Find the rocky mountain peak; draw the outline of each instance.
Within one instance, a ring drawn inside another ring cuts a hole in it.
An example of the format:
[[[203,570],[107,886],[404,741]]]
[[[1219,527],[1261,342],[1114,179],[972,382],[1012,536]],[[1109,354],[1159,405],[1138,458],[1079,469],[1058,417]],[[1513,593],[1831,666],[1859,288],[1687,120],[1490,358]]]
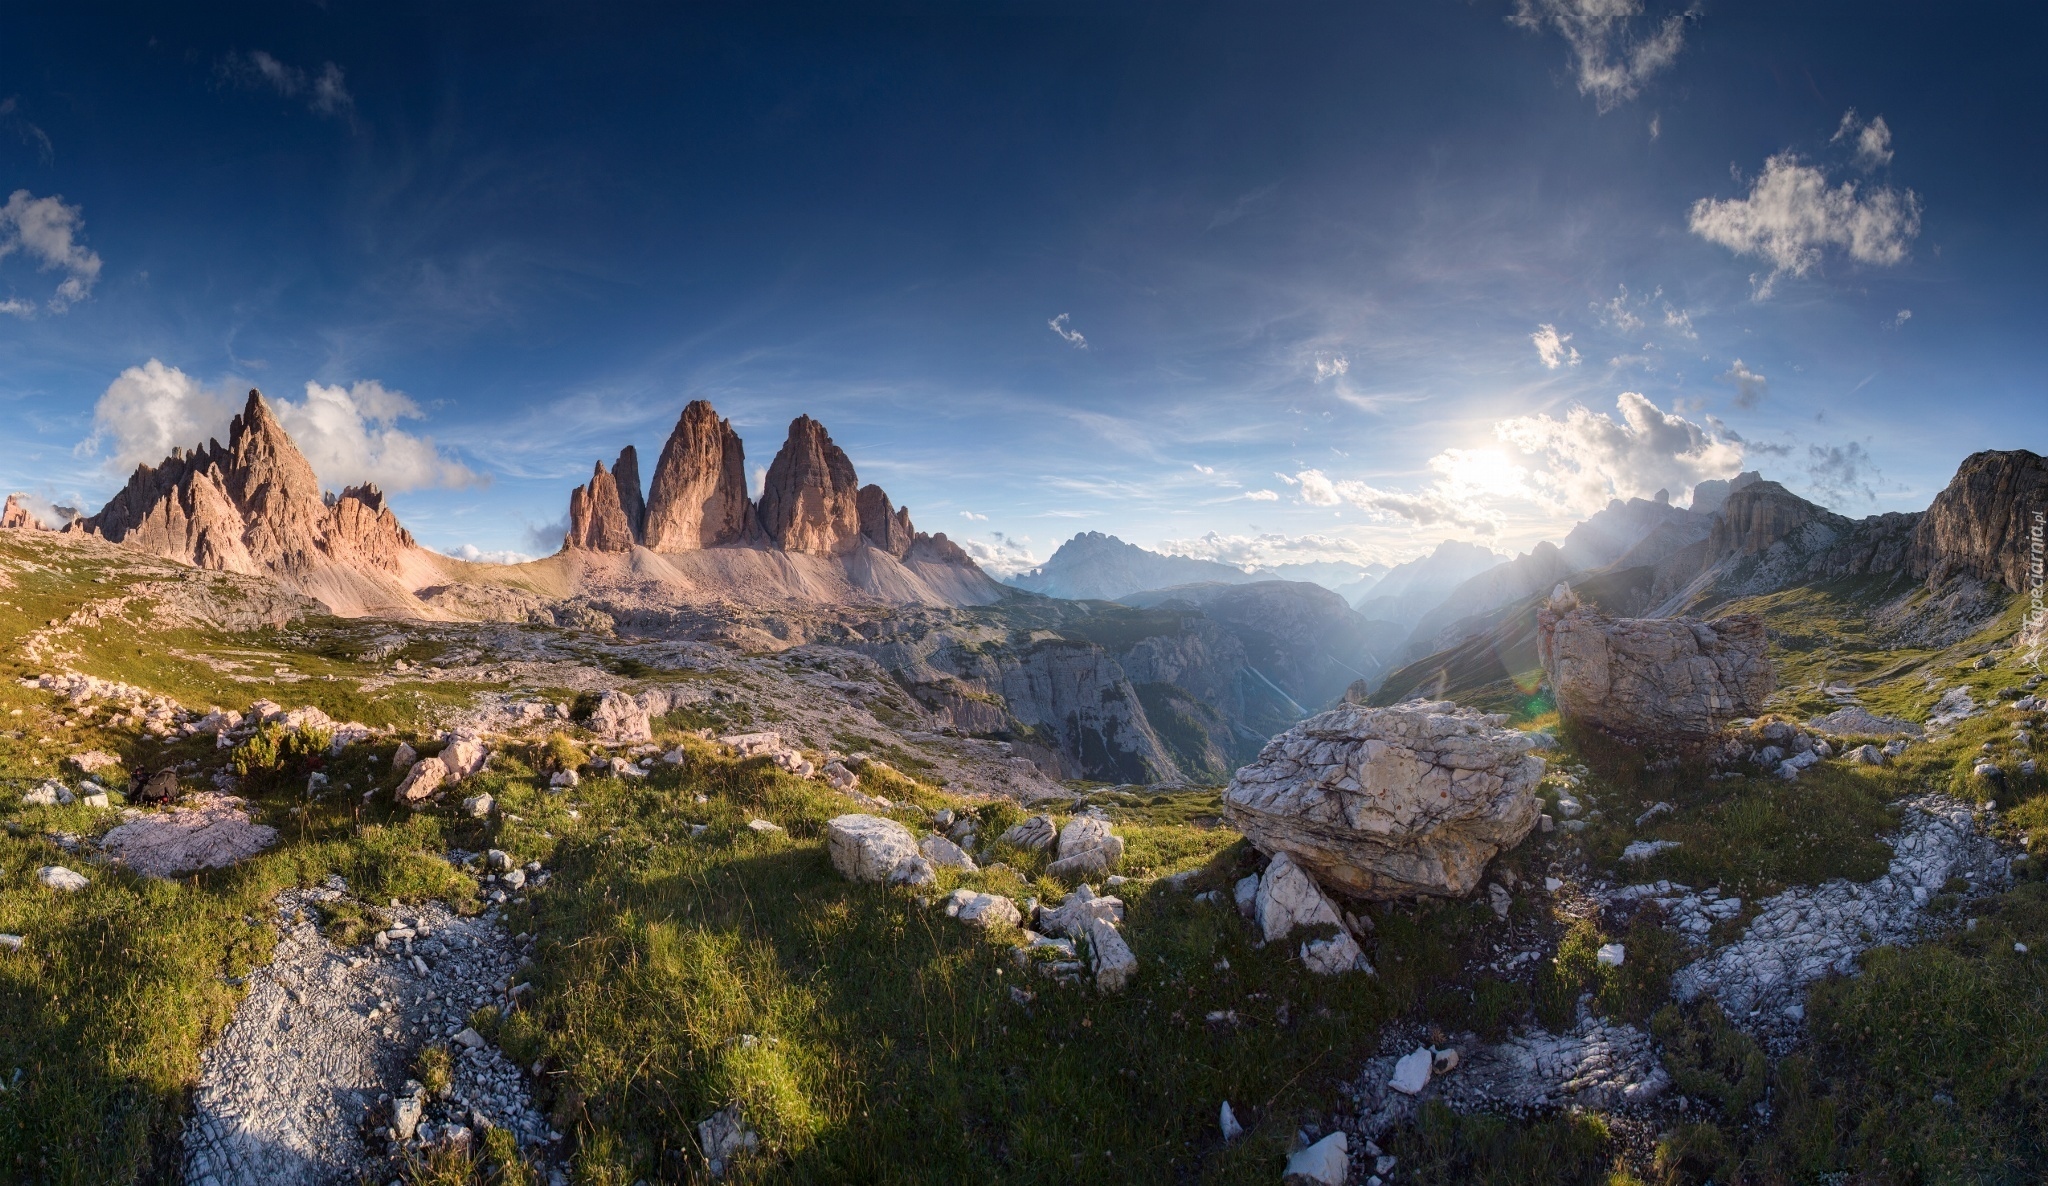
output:
[[[817,421],[804,414],[792,421],[786,441],[769,468],[759,506],[759,522],[770,538],[786,551],[840,556],[856,549],[862,537],[858,501],[858,482],[852,463]]]
[[[635,542],[633,530],[623,508],[617,477],[599,461],[595,465],[591,481],[572,491],[570,507],[570,527],[564,542],[564,548],[603,552],[630,552]]]
[[[1838,531],[1847,527],[1849,520],[1792,493],[1778,482],[1758,481],[1729,493],[1711,526],[1707,551],[1709,559],[1763,553],[1774,544],[1815,522]]]
[[[5,502],[4,509],[0,509],[0,529],[44,529],[44,526],[24,502],[20,494],[10,492]]]
[[[2026,591],[2038,554],[2032,551],[2035,532],[2048,517],[2048,461],[2029,450],[1982,451],[1967,457],[1949,484],[1922,515],[1915,528],[1911,561],[1913,574],[1937,584],[1956,574],[2000,583],[2015,593]]]
[[[680,552],[742,542],[754,534],[754,511],[746,490],[743,444],[728,420],[721,419],[708,401],[695,400],[684,409],[657,462],[645,512],[642,539],[649,549],[659,552]]]
[[[332,498],[323,495],[314,471],[259,392],[252,389],[242,412],[231,421],[227,447],[214,440],[190,450],[176,449],[158,466],[139,465],[127,485],[96,514],[73,527],[195,566],[247,573],[265,571],[300,572],[332,560],[396,572],[403,553],[417,546],[374,485],[349,488]]]

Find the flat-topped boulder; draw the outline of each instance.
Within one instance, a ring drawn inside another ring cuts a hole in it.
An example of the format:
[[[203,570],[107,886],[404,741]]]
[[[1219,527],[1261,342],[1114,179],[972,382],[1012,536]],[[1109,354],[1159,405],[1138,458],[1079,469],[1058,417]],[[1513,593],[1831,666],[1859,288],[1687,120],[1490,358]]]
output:
[[[1503,727],[1506,718],[1466,709],[1447,701],[1413,701],[1380,709],[1348,704],[1312,717],[1270,741],[1255,762],[1239,770],[1223,797],[1224,818],[1264,853],[1287,855],[1324,887],[1360,898],[1383,899],[1421,895],[1461,897],[1472,893],[1493,855],[1520,842],[1534,826],[1542,808],[1533,790],[1543,773],[1543,761],[1529,753],[1537,744],[1526,735]]]
[[[1709,621],[1693,618],[1647,619],[1615,618],[1581,605],[1567,585],[1559,585],[1538,615],[1540,658],[1561,715],[1616,735],[1641,740],[1697,740],[1707,738],[1737,718],[1759,715],[1775,683],[1762,619],[1754,614],[1736,614]]]

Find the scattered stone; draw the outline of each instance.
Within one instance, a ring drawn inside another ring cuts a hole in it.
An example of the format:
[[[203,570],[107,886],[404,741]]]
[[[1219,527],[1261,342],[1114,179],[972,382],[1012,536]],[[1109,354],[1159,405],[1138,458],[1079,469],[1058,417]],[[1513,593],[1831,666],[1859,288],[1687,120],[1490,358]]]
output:
[[[828,852],[835,868],[850,880],[872,882],[897,881],[896,873],[904,871],[904,881],[920,885],[936,876],[929,862],[922,857],[916,838],[907,827],[888,818],[862,814],[848,814],[828,820],[826,836]],[[920,871],[914,866],[922,866],[923,880],[914,880]]]
[[[1338,1130],[1290,1156],[1283,1174],[1283,1182],[1288,1186],[1345,1186],[1349,1172],[1348,1142],[1346,1132]]]
[[[697,1126],[700,1146],[707,1160],[710,1174],[714,1178],[722,1176],[739,1155],[755,1153],[759,1147],[759,1136],[742,1122],[739,1104],[735,1102],[718,1111]]]
[[[1388,1085],[1395,1090],[1411,1096],[1420,1094],[1432,1078],[1435,1056],[1429,1047],[1419,1047],[1395,1063]]]
[[[1875,744],[1865,744],[1851,751],[1850,759],[1857,764],[1868,766],[1883,766],[1886,760],[1882,751]]]
[[[1596,960],[1598,964],[1611,967],[1618,967],[1623,966],[1625,959],[1625,948],[1623,944],[1617,943],[1608,943],[1600,946],[1596,952]]]
[[[748,820],[746,827],[757,834],[765,835],[783,833],[784,829],[779,825],[764,819],[757,818]]]
[[[9,953],[15,953],[20,951],[23,945],[23,940],[21,936],[12,934],[0,934],[0,951],[5,951]]]
[[[23,794],[21,801],[26,806],[51,806],[68,805],[75,801],[75,797],[69,788],[54,780],[46,780],[35,788]]]
[[[1681,846],[1680,842],[1668,840],[1636,841],[1627,844],[1621,854],[1620,859],[1625,862],[1640,863],[1648,860],[1664,852],[1676,849]]]
[[[1059,880],[1074,881],[1107,874],[1120,860],[1125,847],[1123,839],[1113,835],[1107,821],[1084,815],[1078,815],[1070,819],[1059,835],[1056,859],[1047,867],[1046,874]]]
[[[1489,906],[1499,919],[1505,921],[1509,916],[1512,906],[1512,895],[1506,887],[1498,882],[1493,882],[1488,887]]]
[[[486,1043],[484,1038],[472,1027],[465,1026],[453,1036],[452,1041],[458,1045],[470,1050],[478,1050],[484,1047]]]
[[[978,871],[978,867],[971,856],[951,841],[942,836],[932,835],[926,837],[920,844],[920,852],[933,866],[957,868],[969,873]]]
[[[1265,853],[1286,852],[1323,883],[1349,894],[1375,899],[1427,895],[1462,897],[1474,891],[1490,858],[1528,835],[1542,809],[1533,789],[1543,773],[1543,761],[1531,754],[1528,735],[1501,727],[1507,718],[1480,714],[1447,701],[1415,702],[1380,709],[1347,704],[1304,721],[1267,744],[1257,761],[1239,770],[1223,798],[1225,818]]]
[[[495,806],[495,799],[488,793],[485,793],[465,798],[463,802],[463,809],[464,813],[474,818],[488,818]]]
[[[1021,914],[1012,900],[1006,897],[962,888],[954,891],[945,902],[944,911],[950,917],[986,928],[997,926],[1018,926],[1021,922]]]
[[[1121,992],[1138,970],[1136,957],[1113,924],[1103,917],[1091,917],[1086,922],[1085,931],[1097,987],[1102,992]]]
[[[416,762],[395,792],[395,797],[399,802],[414,803],[423,800],[440,788],[448,780],[449,770],[439,757],[428,757]]]
[[[574,770],[561,770],[553,773],[550,778],[549,782],[550,788],[561,789],[575,788],[580,785],[580,775]]]
[[[1003,843],[1028,851],[1040,851],[1053,844],[1056,833],[1053,817],[1046,815],[1036,815],[1006,830],[999,839]]]
[[[606,741],[627,743],[644,742],[652,740],[652,724],[649,712],[635,697],[617,691],[607,691],[602,696],[587,723],[591,731]]]
[[[1124,915],[1124,904],[1120,899],[1110,896],[1098,896],[1085,884],[1071,892],[1058,908],[1050,910],[1042,908],[1037,912],[1036,925],[1039,930],[1073,940],[1085,938],[1087,923],[1092,919],[1102,919],[1120,925]]]
[[[117,757],[98,750],[90,750],[69,757],[68,761],[83,773],[89,775],[95,774],[100,770],[121,765]]]
[[[1223,1140],[1227,1143],[1235,1141],[1244,1131],[1234,1114],[1230,1103],[1226,1100],[1221,1103],[1219,1115],[1219,1126]]]
[[[37,879],[40,884],[49,889],[70,892],[75,892],[87,888],[89,882],[87,878],[68,868],[61,866],[44,866],[38,870]]]
[[[410,743],[401,741],[393,755],[392,764],[393,773],[405,773],[418,761],[418,754],[416,750]]]
[[[1775,683],[1762,619],[1754,614],[1731,615],[1710,622],[1692,618],[1644,619],[1614,618],[1582,605],[1568,585],[1559,584],[1538,614],[1539,654],[1561,715],[1634,739],[1705,738],[1736,717],[1759,714]]]
[[[488,758],[488,753],[479,738],[469,734],[451,734],[438,756],[446,771],[449,783],[459,782],[478,773],[483,767]]]
[[[1456,1070],[1461,1060],[1460,1051],[1453,1046],[1433,1051],[1432,1069],[1435,1076],[1444,1076]]]
[[[1654,804],[1635,819],[1635,827],[1641,828],[1651,820],[1663,815],[1672,813],[1676,810],[1676,806],[1669,802],[1661,801]]]

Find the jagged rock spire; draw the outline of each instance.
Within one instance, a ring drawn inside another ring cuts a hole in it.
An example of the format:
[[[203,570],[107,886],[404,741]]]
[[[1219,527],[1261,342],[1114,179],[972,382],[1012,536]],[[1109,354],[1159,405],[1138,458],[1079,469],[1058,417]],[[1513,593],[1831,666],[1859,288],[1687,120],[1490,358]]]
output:
[[[612,474],[617,487],[620,506],[635,542],[643,542],[646,504],[643,498],[636,448],[629,444],[623,448],[612,468]]]
[[[900,560],[907,556],[916,537],[907,508],[892,509],[888,495],[878,485],[870,484],[860,488],[856,497],[861,533],[873,546],[890,553]]]
[[[747,495],[743,445],[727,420],[720,419],[708,401],[698,400],[688,403],[657,460],[644,519],[643,542],[656,552],[682,552],[746,541],[755,535],[754,509]]]

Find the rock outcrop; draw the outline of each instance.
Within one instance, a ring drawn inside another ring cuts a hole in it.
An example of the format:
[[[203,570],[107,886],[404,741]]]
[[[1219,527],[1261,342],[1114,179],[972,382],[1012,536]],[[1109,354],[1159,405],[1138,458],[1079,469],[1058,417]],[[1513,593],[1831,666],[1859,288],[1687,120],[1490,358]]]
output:
[[[862,538],[858,501],[858,482],[853,465],[818,422],[807,416],[798,416],[791,424],[786,441],[769,467],[758,509],[760,523],[769,537],[786,551],[839,556],[856,550]]]
[[[1949,484],[1920,517],[1914,535],[1911,560],[1913,574],[1936,586],[1956,574],[1999,583],[2016,594],[2025,591],[2042,555],[2034,550],[2048,516],[2048,460],[2028,450],[1978,452],[1965,460]]]
[[[878,485],[870,484],[860,488],[857,494],[857,509],[861,533],[874,546],[895,556],[900,560],[907,557],[917,537],[910,519],[908,508],[892,508],[887,494]]]
[[[633,531],[624,510],[616,477],[599,461],[596,465],[590,482],[572,491],[570,506],[570,525],[564,544],[565,548],[601,552],[630,552],[635,543]]]
[[[687,405],[659,456],[649,492],[643,540],[648,548],[657,552],[675,553],[744,542],[754,534],[754,509],[747,494],[743,444],[728,420],[720,419],[708,401],[696,400]]]
[[[125,487],[93,517],[77,521],[72,528],[199,567],[249,574],[264,572],[304,573],[332,561],[396,573],[415,544],[374,485],[348,488],[338,497],[324,497],[312,469],[258,392],[252,389],[243,412],[232,420],[226,447],[216,440],[190,451],[175,449],[159,466],[139,466]]]
[[[45,529],[43,525],[24,503],[21,495],[10,493],[7,497],[4,508],[0,508],[0,530],[11,529]]]
[[[1581,606],[1567,585],[1560,585],[1538,615],[1539,655],[1561,715],[1624,737],[1646,740],[1695,740],[1707,737],[1735,718],[1759,714],[1774,684],[1763,621],[1755,615],[1732,615],[1709,622],[1690,618],[1654,619],[1615,618]]]
[[[1521,841],[1536,823],[1541,803],[1532,791],[1544,770],[1529,736],[1500,727],[1506,718],[1481,714],[1446,701],[1415,701],[1382,709],[1345,704],[1305,721],[1270,741],[1257,761],[1238,771],[1223,798],[1224,818],[1267,854],[1286,853],[1325,887],[1354,896],[1378,899],[1422,895],[1461,897],[1472,893],[1493,855]]]

